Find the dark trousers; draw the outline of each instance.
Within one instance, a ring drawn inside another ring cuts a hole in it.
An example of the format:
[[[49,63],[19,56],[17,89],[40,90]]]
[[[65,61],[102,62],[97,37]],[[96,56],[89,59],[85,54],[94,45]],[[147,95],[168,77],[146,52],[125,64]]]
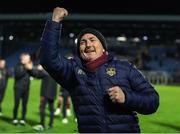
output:
[[[41,95],[40,104],[40,120],[41,120],[40,124],[44,127],[45,127],[45,112],[46,104],[48,103],[49,104],[50,118],[49,123],[49,127],[52,127],[53,126],[54,114],[54,99],[49,99],[45,97],[42,97]]]
[[[15,98],[14,103],[15,101],[14,105],[13,114],[13,119],[17,119],[18,108],[19,106],[20,100],[22,100],[22,118],[20,119],[25,120],[26,113],[27,109],[27,105],[29,96],[29,90],[27,89],[28,90],[16,89],[14,91],[15,95],[14,100]]]
[[[4,96],[5,92],[5,88],[0,88],[0,112],[2,112],[2,107],[1,106]]]
[[[63,118],[66,118],[67,116],[67,111],[66,113],[67,108],[71,105],[69,103],[71,102],[68,102],[69,93],[66,89],[62,89],[61,94],[60,94],[63,98],[63,106],[62,110],[63,114]]]
[[[67,111],[66,113],[67,107],[67,103],[68,97],[69,96],[65,95],[63,97],[63,110],[62,108],[63,112],[63,118],[66,118],[67,116]]]

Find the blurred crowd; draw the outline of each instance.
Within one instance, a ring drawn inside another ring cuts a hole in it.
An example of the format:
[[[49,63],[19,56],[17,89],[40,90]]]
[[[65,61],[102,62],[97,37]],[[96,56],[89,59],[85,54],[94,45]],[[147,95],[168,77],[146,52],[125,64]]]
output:
[[[40,64],[34,64],[29,53],[22,53],[19,58],[19,59],[18,63],[14,66],[13,71],[13,72],[7,68],[6,64],[6,60],[2,58],[0,60],[0,116],[3,116],[3,110],[2,106],[3,100],[7,86],[9,77],[13,77],[14,79],[14,105],[12,113],[13,113],[12,122],[15,126],[19,124],[24,126],[26,123],[26,114],[28,110],[27,103],[28,105],[30,90],[30,85],[31,81],[30,78],[32,77],[36,79],[40,79],[41,81],[40,98],[39,107],[40,119],[39,123],[32,128],[38,131],[44,131],[42,130],[53,128],[54,118],[54,116],[60,115],[61,113],[62,117],[62,123],[67,125],[68,121],[68,116],[72,116],[71,109],[71,99],[69,94],[67,90],[63,88],[55,82],[52,78],[43,68]],[[50,112],[49,117],[49,123],[47,128],[45,124],[46,112],[46,105],[48,105],[49,111]],[[21,118],[18,118],[18,111],[20,103],[21,101],[22,107]],[[54,107],[55,103],[54,105],[56,98],[57,100],[57,107]],[[74,58],[72,57],[66,57],[69,58]],[[76,118],[74,115],[75,120],[76,122]]]

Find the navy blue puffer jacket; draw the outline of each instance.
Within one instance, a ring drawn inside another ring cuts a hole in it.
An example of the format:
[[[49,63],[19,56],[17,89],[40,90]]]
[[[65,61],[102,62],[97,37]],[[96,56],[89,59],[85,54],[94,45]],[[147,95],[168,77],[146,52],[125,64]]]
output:
[[[90,133],[94,132],[99,133],[107,133],[111,132],[115,133],[124,132],[140,132],[140,128],[138,124],[138,118],[136,113],[145,114],[149,114],[154,113],[157,109],[159,105],[159,96],[153,87],[135,67],[130,64],[126,61],[117,60],[113,57],[109,56],[108,62],[102,65],[93,73],[86,70],[83,66],[80,59],[77,57],[71,60],[68,60],[60,54],[58,50],[60,33],[62,25],[58,23],[50,21],[47,21],[42,38],[42,54],[41,63],[43,66],[49,73],[60,85],[69,90],[71,96],[78,121],[78,128],[79,132],[86,132]],[[116,86],[120,86],[125,94],[125,103],[121,104],[112,102],[107,94],[107,89]]]

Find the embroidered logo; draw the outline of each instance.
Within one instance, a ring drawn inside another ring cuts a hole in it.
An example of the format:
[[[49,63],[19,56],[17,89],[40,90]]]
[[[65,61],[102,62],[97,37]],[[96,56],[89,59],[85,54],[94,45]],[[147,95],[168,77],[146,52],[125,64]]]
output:
[[[112,77],[112,76],[116,75],[116,69],[112,67],[108,68],[107,67],[106,72],[107,74]]]
[[[78,72],[76,72],[80,75],[85,75],[85,73],[82,69],[78,69]]]

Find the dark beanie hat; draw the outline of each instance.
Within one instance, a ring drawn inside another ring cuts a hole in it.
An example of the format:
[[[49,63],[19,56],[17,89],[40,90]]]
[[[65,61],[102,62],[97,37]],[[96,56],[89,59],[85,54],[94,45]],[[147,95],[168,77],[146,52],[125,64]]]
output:
[[[107,46],[105,38],[98,30],[91,28],[85,28],[87,29],[83,29],[79,34],[77,37],[77,51],[79,55],[79,49],[80,41],[83,35],[89,33],[90,33],[96,36],[100,41],[104,49],[107,50]]]

